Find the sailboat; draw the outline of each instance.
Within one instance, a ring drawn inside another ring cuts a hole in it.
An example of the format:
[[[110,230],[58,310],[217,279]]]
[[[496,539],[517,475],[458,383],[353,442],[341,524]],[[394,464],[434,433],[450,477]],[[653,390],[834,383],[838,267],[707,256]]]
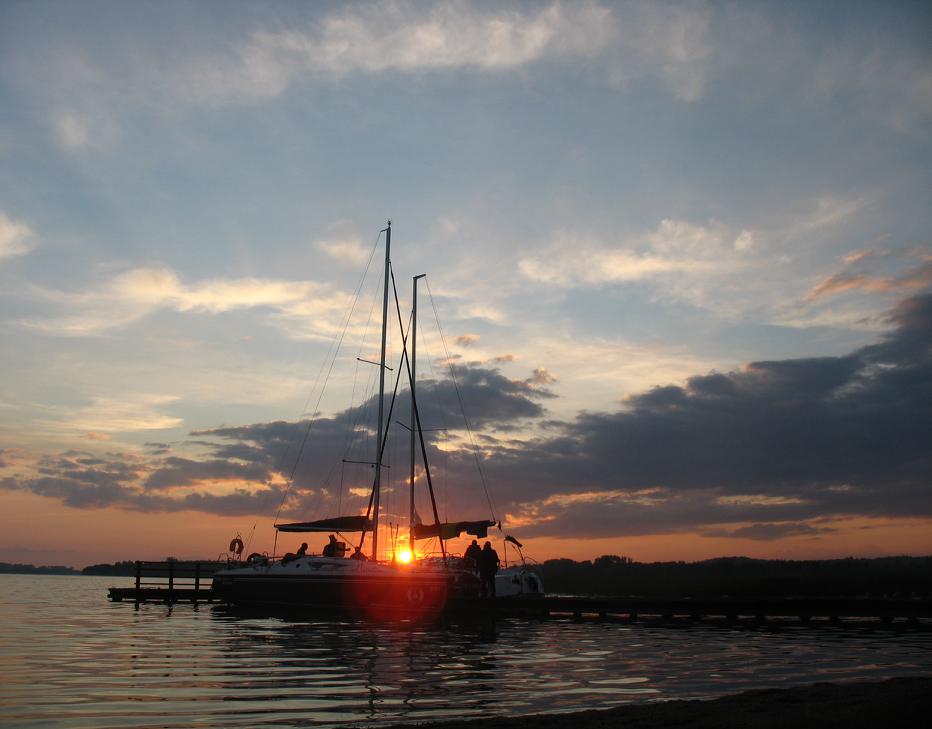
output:
[[[478,599],[480,592],[479,580],[473,568],[463,560],[446,554],[445,541],[464,533],[485,539],[490,528],[500,525],[494,520],[443,522],[438,513],[415,393],[417,283],[424,275],[414,276],[412,320],[409,330],[410,357],[405,343],[402,361],[406,363],[411,400],[409,551],[406,560],[379,561],[379,523],[383,460],[387,431],[384,409],[385,401],[386,344],[391,268],[391,221],[381,233],[385,233],[385,256],[383,284],[377,436],[375,472],[367,513],[312,521],[274,524],[279,533],[330,533],[330,542],[321,554],[290,554],[281,559],[255,554],[244,560],[237,559],[213,576],[213,592],[219,600],[236,605],[297,606],[372,617],[401,614],[415,617],[442,612],[450,604],[467,604]],[[415,446],[420,445],[431,502],[433,524],[422,524],[415,509]],[[530,579],[512,569],[503,571],[496,582],[504,594],[525,594],[543,591],[539,578]],[[411,560],[417,540],[438,538],[442,552],[439,559]],[[347,558],[345,542],[337,541],[334,535],[355,532],[362,535],[354,553]],[[366,534],[371,534],[371,551],[367,557],[362,552]]]

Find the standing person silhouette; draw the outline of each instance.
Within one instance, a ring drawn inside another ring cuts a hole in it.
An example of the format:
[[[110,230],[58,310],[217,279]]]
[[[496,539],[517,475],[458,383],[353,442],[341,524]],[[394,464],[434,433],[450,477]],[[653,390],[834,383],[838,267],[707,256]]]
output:
[[[478,571],[479,562],[482,554],[482,550],[479,546],[477,540],[474,539],[464,553],[464,560],[467,566],[475,572]]]
[[[496,598],[495,581],[495,575],[499,568],[500,558],[496,551],[492,548],[491,543],[487,541],[484,545],[479,560],[479,571],[482,596],[488,598]]]

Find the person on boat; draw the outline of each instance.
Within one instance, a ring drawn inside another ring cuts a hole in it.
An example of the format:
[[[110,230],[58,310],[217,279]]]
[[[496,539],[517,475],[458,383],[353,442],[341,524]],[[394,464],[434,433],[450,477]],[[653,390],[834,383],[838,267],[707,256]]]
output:
[[[500,559],[498,554],[492,547],[491,543],[487,541],[481,551],[478,563],[481,587],[481,594],[483,597],[494,598],[496,595],[495,584],[495,575],[499,568]]]
[[[368,559],[361,551],[360,547],[356,546],[354,551],[350,558],[351,559],[365,561]]]
[[[297,558],[305,556],[308,548],[308,543],[302,543],[295,556]]]
[[[324,546],[322,554],[325,557],[337,557],[337,541],[335,535],[330,534],[328,544]]]
[[[482,548],[480,548],[476,539],[474,539],[464,553],[464,560],[466,567],[476,572],[482,555]]]

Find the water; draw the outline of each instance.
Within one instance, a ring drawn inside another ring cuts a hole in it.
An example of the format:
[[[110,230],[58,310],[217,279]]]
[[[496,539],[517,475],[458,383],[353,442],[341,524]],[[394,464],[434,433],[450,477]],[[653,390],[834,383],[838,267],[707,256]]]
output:
[[[0,726],[183,727],[385,725],[391,722],[581,710],[656,699],[709,697],[751,688],[932,673],[932,631],[927,627],[817,626],[728,627],[702,624],[667,627],[642,624],[508,620],[440,626],[382,625],[236,614],[218,606],[174,606],[109,603],[106,587],[130,583],[130,578],[0,575]]]

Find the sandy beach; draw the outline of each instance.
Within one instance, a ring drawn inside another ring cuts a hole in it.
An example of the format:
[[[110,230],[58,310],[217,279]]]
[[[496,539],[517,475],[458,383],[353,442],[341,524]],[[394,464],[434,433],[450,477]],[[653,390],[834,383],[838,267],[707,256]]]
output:
[[[490,726],[503,729],[605,729],[621,727],[625,729],[659,729],[671,727],[679,729],[798,729],[836,727],[874,729],[881,727],[907,727],[924,725],[932,714],[932,677],[890,679],[882,682],[837,684],[821,683],[784,689],[754,690],[710,700],[677,700],[555,715],[538,715],[510,718],[495,717],[476,720],[396,725],[396,729],[476,729]]]

